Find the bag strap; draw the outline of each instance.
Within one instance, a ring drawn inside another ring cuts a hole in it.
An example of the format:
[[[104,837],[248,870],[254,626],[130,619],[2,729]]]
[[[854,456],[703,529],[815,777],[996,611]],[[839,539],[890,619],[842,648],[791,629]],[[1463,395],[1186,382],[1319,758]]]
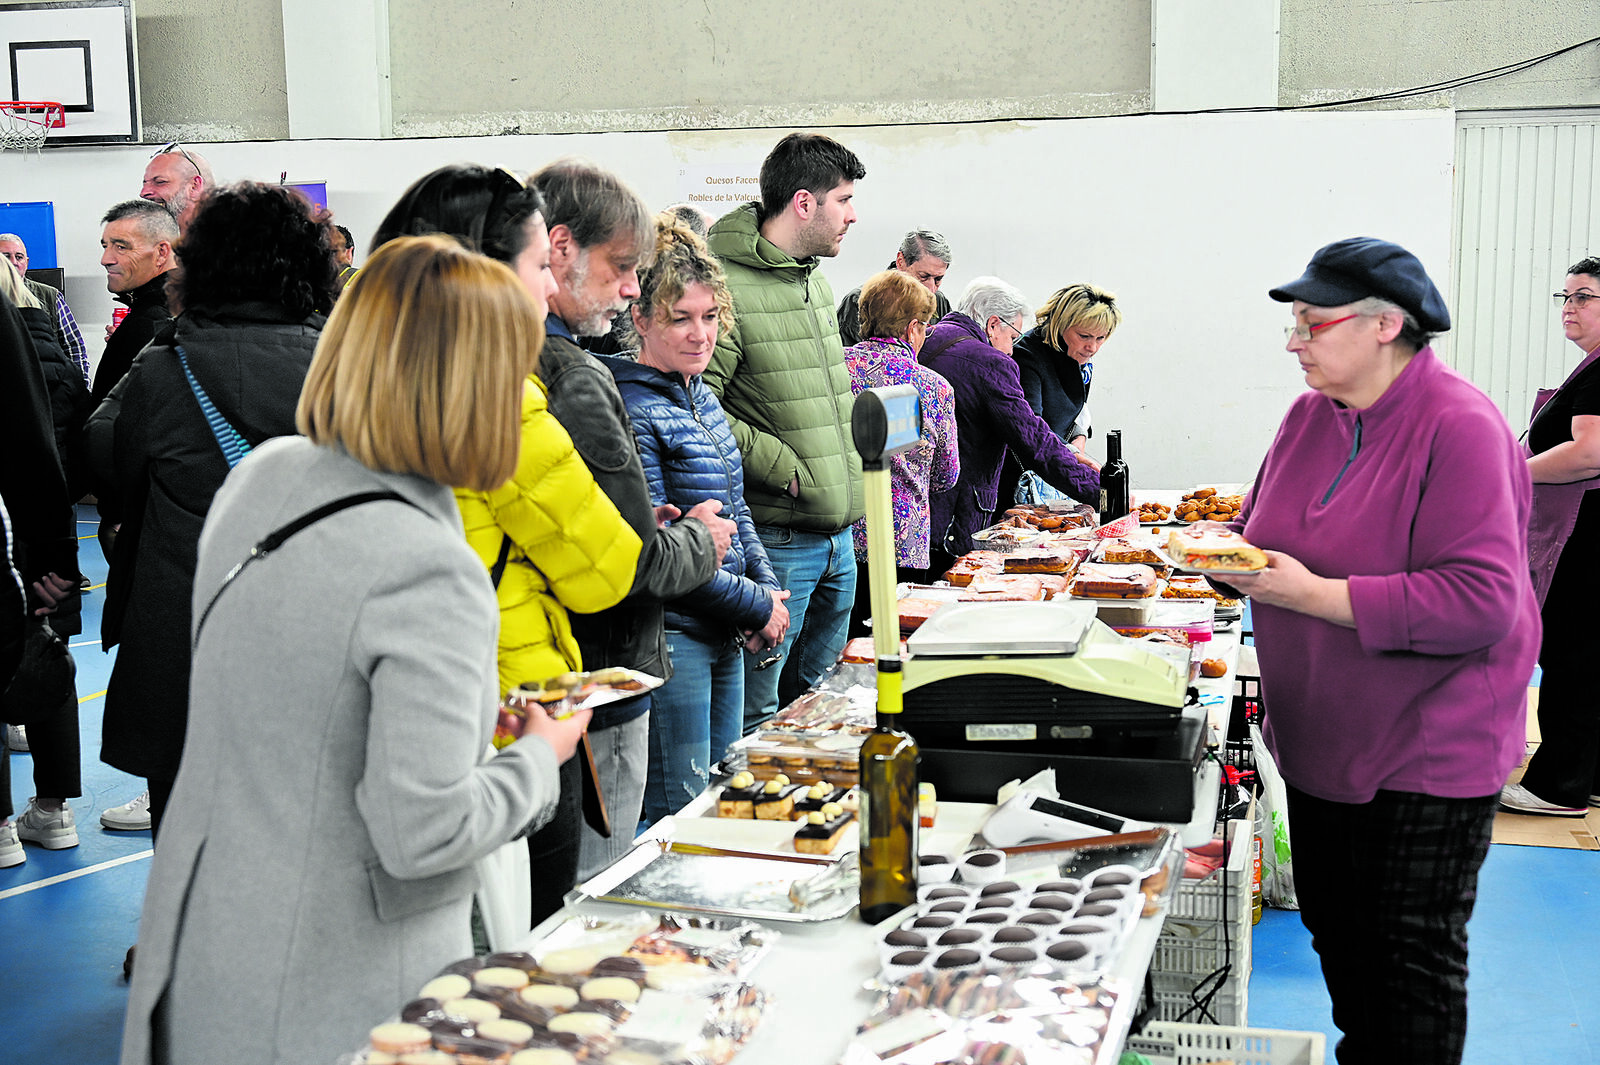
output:
[[[512,541],[509,535],[504,535],[501,543],[496,561],[491,569],[490,574],[493,587],[497,590],[508,562]]]
[[[192,372],[188,362],[186,353],[181,345],[174,344],[183,372],[199,404],[202,413],[219,446],[230,470],[253,450],[248,441],[238,433],[218,410]]]
[[[356,493],[330,501],[304,514],[270,533],[256,544],[245,558],[230,569],[223,579],[202,613],[196,626],[191,648],[197,646],[199,636],[220,596],[251,562],[268,555],[300,531],[340,511],[363,504],[382,501],[396,501],[422,509],[398,492],[387,490]]]
[[[964,338],[962,334],[952,330],[947,336],[941,338],[932,345],[925,343],[922,350],[918,355],[919,361],[941,354],[960,340]]]

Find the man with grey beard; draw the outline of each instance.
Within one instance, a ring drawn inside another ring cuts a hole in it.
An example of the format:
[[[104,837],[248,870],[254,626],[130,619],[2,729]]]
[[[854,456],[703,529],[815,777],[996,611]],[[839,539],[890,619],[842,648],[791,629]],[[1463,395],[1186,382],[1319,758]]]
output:
[[[569,616],[586,670],[621,665],[663,677],[671,676],[664,635],[663,601],[680,597],[711,580],[730,544],[734,523],[719,515],[720,501],[706,499],[681,516],[675,507],[653,508],[625,406],[609,370],[578,346],[577,338],[603,335],[640,292],[638,270],[655,259],[655,225],[652,213],[636,193],[613,174],[580,160],[563,159],[544,167],[529,181],[545,199],[555,291],[550,297],[545,343],[536,372],[548,390],[548,410],[566,429],[597,482],[644,543],[631,592],[621,604],[596,614]],[[580,830],[563,781],[562,806],[554,822],[535,836],[536,843],[549,841],[535,867],[554,893],[554,906],[573,882],[549,870],[561,869],[566,847],[581,834],[580,876],[588,876],[627,851],[638,827],[647,766],[649,694],[597,708],[588,730],[612,831],[609,841],[588,828]]]

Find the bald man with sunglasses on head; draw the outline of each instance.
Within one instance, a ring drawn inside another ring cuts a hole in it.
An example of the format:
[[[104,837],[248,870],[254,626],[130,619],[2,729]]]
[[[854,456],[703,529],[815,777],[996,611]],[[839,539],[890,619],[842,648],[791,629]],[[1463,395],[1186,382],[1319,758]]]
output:
[[[177,222],[180,230],[185,228],[200,197],[215,184],[210,164],[198,153],[187,149],[175,141],[165,146],[152,157],[144,172],[140,198],[164,204]]]

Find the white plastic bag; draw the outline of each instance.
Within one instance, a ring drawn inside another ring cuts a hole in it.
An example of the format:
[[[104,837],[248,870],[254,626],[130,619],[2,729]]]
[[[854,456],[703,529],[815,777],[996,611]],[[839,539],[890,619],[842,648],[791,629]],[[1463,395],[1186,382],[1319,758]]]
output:
[[[1252,723],[1249,729],[1257,775],[1262,790],[1258,801],[1264,805],[1270,838],[1263,838],[1262,871],[1263,902],[1276,908],[1294,910],[1299,908],[1293,880],[1291,839],[1285,786],[1281,775],[1264,741],[1259,725]]]
[[[490,951],[506,951],[521,948],[531,931],[531,862],[526,839],[519,838],[497,848],[475,863],[480,883],[475,897]]]
[[[475,901],[489,949],[494,952],[521,949],[531,930],[532,895],[530,854],[526,837],[519,837],[497,848],[474,863],[479,880]],[[484,762],[492,760],[498,752],[492,745],[485,747]]]

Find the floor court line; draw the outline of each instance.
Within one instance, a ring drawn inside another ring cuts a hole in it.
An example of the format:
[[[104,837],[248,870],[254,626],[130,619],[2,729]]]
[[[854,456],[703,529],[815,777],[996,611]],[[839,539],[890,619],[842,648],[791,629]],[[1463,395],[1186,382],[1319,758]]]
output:
[[[80,705],[92,700],[100,697],[106,694],[106,690],[103,689],[99,691],[85,696],[81,696],[78,700]]]
[[[148,849],[143,851],[13,888],[0,891],[0,900],[2,900],[61,883],[73,880],[96,872],[103,871],[133,862],[149,858],[153,855],[153,849]]]

